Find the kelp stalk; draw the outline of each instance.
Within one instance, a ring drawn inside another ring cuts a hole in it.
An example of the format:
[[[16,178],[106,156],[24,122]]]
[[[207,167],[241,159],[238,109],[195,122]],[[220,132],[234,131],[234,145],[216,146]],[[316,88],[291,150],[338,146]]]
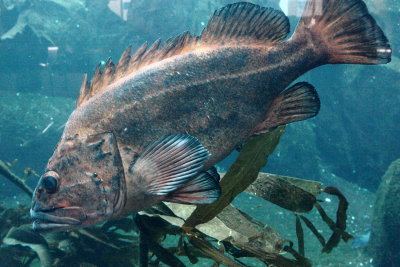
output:
[[[308,220],[305,216],[301,215],[299,215],[302,220],[303,220],[306,225],[317,238],[323,247],[324,247],[326,243],[325,239],[318,231],[315,227],[310,220]]]

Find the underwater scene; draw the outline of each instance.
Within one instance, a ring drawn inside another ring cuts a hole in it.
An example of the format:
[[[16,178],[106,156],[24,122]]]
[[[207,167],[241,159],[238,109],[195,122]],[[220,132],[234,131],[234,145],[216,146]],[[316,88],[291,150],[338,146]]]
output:
[[[0,0],[0,267],[37,266],[51,267],[166,266],[272,266],[277,267],[342,266],[400,267],[400,126],[400,1],[394,0],[120,0]]]

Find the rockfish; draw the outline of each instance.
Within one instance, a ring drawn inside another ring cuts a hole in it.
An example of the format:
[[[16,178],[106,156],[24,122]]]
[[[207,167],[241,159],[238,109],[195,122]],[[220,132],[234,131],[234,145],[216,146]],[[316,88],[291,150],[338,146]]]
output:
[[[232,4],[215,11],[199,37],[185,32],[161,45],[158,40],[149,48],[144,44],[133,55],[128,47],[115,66],[110,59],[104,68],[98,67],[90,83],[85,74],[76,108],[70,116],[61,138],[35,190],[30,215],[36,219],[32,228],[39,230],[57,230],[89,225],[122,217],[163,201],[197,204],[210,203],[218,199],[220,192],[218,174],[213,166],[253,135],[263,134],[280,125],[313,117],[318,113],[320,104],[317,92],[309,83],[298,83],[286,89],[298,77],[309,70],[324,64],[381,64],[390,62],[391,49],[387,39],[361,0],[308,0],[302,17],[293,36],[288,40],[289,20],[281,11],[243,2]]]

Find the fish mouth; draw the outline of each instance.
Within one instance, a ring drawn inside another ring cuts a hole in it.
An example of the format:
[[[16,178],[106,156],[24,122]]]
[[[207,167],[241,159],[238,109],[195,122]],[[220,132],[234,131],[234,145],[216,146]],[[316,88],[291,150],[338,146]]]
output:
[[[81,207],[64,207],[56,208],[53,207],[49,208],[31,209],[30,214],[32,218],[36,219],[32,226],[33,230],[42,232],[47,231],[64,230],[69,229],[81,225],[84,220],[86,219],[86,215]]]

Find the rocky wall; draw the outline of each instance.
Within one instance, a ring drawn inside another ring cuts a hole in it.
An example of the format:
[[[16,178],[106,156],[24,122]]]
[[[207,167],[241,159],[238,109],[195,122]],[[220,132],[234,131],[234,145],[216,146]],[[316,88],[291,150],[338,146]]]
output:
[[[383,177],[377,193],[377,198],[375,203],[370,244],[367,250],[373,257],[373,264],[377,267],[395,267],[399,265],[400,259],[399,239],[400,235],[400,204],[399,200],[400,190],[400,158],[391,164]]]

